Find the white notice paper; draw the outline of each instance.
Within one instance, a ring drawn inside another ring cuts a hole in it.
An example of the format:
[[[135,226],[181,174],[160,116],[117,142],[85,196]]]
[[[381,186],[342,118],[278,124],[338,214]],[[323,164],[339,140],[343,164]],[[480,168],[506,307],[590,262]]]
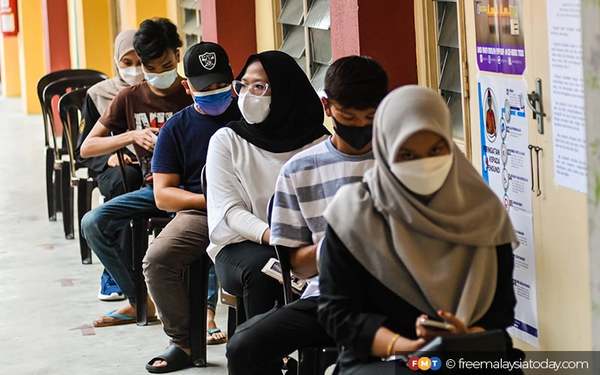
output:
[[[554,170],[555,180],[557,184],[583,193],[587,193],[587,166],[584,91],[582,49],[581,18],[581,0],[548,0],[549,55],[551,80],[552,124],[554,155]]]

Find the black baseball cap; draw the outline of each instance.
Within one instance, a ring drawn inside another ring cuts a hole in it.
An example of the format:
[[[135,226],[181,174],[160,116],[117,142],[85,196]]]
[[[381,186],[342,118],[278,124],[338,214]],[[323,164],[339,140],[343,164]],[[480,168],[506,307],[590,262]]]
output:
[[[218,44],[210,42],[200,42],[189,47],[186,52],[183,60],[184,74],[195,90],[201,90],[214,83],[229,82],[233,81],[233,75],[228,56],[224,49]]]

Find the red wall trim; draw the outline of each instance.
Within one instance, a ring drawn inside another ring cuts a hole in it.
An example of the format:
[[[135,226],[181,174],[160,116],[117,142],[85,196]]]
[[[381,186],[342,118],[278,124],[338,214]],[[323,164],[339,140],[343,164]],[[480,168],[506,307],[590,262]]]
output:
[[[403,85],[417,83],[416,43],[415,38],[414,13],[414,0],[331,0],[331,16],[332,50],[334,59],[353,54],[367,55],[379,61],[387,72],[390,79],[390,89]]]
[[[44,45],[46,60],[46,70],[49,72],[64,69],[69,69],[71,66],[69,36],[68,0],[43,0],[42,5],[44,33]]]
[[[229,55],[231,65],[235,76],[240,71],[249,55],[256,52],[255,0],[237,0],[233,1],[213,0],[202,0],[201,7],[202,40],[207,41],[216,42],[223,46]]]

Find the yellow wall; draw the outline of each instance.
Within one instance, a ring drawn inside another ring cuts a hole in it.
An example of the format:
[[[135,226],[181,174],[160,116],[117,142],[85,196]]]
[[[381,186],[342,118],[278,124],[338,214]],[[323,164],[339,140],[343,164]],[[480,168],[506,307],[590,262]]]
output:
[[[15,97],[20,96],[21,91],[20,82],[20,70],[19,57],[18,38],[14,36],[12,37],[4,37],[0,36],[0,55],[2,59],[0,63],[1,70],[0,74],[2,78],[2,95],[9,97]]]
[[[119,9],[121,20],[121,29],[137,29],[142,21],[149,18],[158,17],[166,17],[171,19],[174,23],[178,22],[176,18],[177,0],[120,0],[120,9]]]
[[[73,59],[78,61],[72,67],[95,69],[110,75],[113,75],[113,49],[114,33],[111,12],[111,0],[97,0],[93,1],[81,0],[73,0],[72,5],[75,9],[70,8],[70,18],[74,14],[76,20],[71,29],[71,35],[76,35],[74,45],[76,49]]]
[[[281,38],[282,40],[280,29],[277,25],[277,20],[276,16],[279,12],[279,1],[269,0],[255,0],[256,27],[257,41],[257,51],[259,52],[267,50],[277,49],[280,45]]]
[[[19,22],[20,30],[18,37],[20,68],[21,93],[23,100],[24,111],[29,114],[40,113],[41,110],[37,96],[37,82],[45,73],[45,63],[43,33],[42,0],[18,1]]]

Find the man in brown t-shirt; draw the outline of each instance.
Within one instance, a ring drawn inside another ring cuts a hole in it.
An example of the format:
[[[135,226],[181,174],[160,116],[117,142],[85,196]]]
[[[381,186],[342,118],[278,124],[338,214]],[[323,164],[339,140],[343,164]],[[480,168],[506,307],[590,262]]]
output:
[[[180,82],[184,79],[177,74],[177,64],[180,60],[179,49],[182,45],[175,25],[166,19],[150,19],[143,21],[134,38],[134,48],[142,63],[145,81],[137,85],[124,89],[115,97],[107,110],[95,125],[81,147],[81,157],[90,157],[113,153],[125,147],[133,145],[145,176],[149,176],[151,155],[155,145],[158,131],[173,114],[194,102]],[[120,248],[119,233],[126,228],[132,217],[139,216],[154,216],[168,214],[156,207],[150,178],[146,178],[146,185],[140,189],[117,197],[87,213],[82,219],[81,228],[82,235],[129,300],[129,304],[106,314],[94,322],[94,326],[98,327],[131,323],[135,323],[135,286],[132,272],[123,260],[128,258],[129,249]],[[154,306],[149,300],[148,309],[150,318],[156,319]],[[109,136],[112,131],[115,135]]]

